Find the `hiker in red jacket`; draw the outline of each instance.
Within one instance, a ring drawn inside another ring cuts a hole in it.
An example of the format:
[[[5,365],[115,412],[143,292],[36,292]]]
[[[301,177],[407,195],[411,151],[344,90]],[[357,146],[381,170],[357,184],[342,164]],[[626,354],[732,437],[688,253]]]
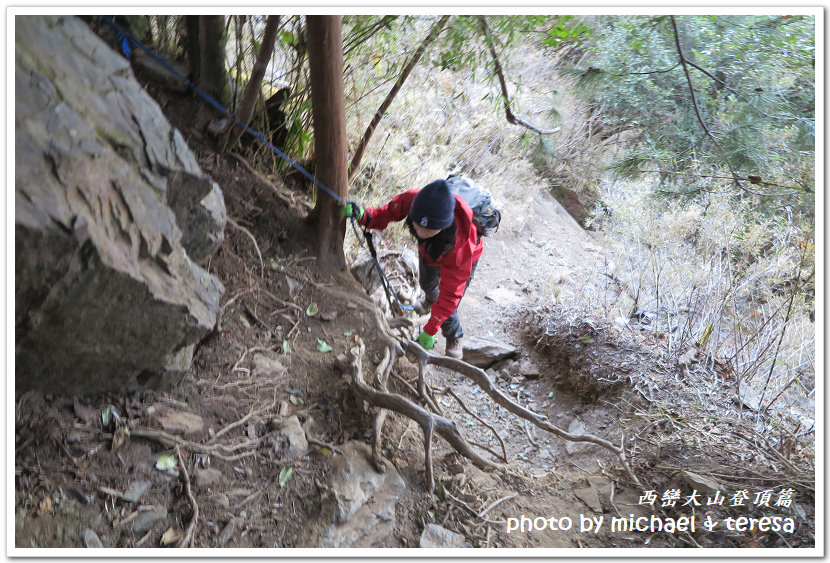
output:
[[[439,326],[446,341],[445,355],[458,359],[462,357],[461,339],[463,334],[457,308],[472,279],[483,247],[474,224],[472,210],[461,197],[453,194],[444,180],[436,180],[419,190],[414,189],[401,193],[384,206],[365,209],[353,202],[343,206],[342,212],[345,217],[354,216],[360,224],[370,229],[383,230],[391,222],[404,220],[419,244],[419,284],[426,296],[415,305],[415,311],[420,315],[430,313],[429,320],[416,340],[427,350],[433,349]]]

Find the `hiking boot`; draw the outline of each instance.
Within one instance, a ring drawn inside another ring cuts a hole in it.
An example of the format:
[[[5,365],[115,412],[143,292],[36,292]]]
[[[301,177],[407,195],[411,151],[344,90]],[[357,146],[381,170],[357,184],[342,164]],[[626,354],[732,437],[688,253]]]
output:
[[[420,316],[426,315],[431,312],[431,307],[433,303],[425,300],[427,299],[421,299],[415,304],[413,309],[416,314]]]
[[[452,358],[457,359],[461,359],[463,355],[463,350],[461,342],[461,339],[451,338],[446,338],[446,344],[445,355]]]

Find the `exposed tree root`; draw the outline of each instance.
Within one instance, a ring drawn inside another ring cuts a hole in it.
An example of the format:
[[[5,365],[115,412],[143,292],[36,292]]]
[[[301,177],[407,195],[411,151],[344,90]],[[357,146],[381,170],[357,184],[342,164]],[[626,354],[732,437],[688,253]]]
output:
[[[361,340],[349,353],[349,367],[352,376],[351,387],[357,396],[371,405],[380,409],[375,418],[373,442],[373,462],[378,471],[385,471],[381,447],[381,435],[387,409],[412,419],[420,425],[424,434],[424,442],[427,483],[431,491],[434,486],[431,449],[433,434],[436,430],[460,454],[475,462],[488,467],[504,468],[508,465],[490,461],[476,452],[451,421],[442,416],[438,407],[427,392],[426,367],[431,364],[454,371],[474,381],[495,403],[522,419],[567,441],[592,443],[607,449],[617,457],[623,469],[632,482],[639,486],[640,482],[628,463],[623,445],[617,446],[606,440],[590,434],[575,435],[553,425],[543,416],[524,408],[510,399],[495,387],[483,370],[460,360],[430,354],[406,334],[406,329],[414,327],[412,319],[401,317],[387,319],[370,301],[349,299],[363,306],[375,320],[378,330],[376,337],[387,346],[371,386],[364,380],[362,362],[365,346]],[[419,366],[417,393],[432,412],[425,409],[402,396],[387,391],[386,383],[393,364],[405,352],[411,354],[416,358]],[[340,294],[338,290],[328,289],[331,293]],[[394,330],[398,330],[398,335],[393,335]]]
[[[624,449],[616,446],[608,441],[590,434],[578,435],[571,434],[549,423],[545,417],[522,407],[511,400],[495,387],[483,370],[460,360],[441,356],[434,356],[413,341],[407,340],[404,344],[406,351],[414,355],[418,360],[421,377],[423,379],[427,364],[432,364],[452,370],[474,381],[495,403],[521,418],[529,421],[538,427],[568,441],[594,443],[614,453],[618,458],[623,468],[634,483],[640,485],[639,481],[627,462]]]
[[[507,467],[503,464],[493,462],[478,454],[462,436],[453,422],[436,414],[431,413],[400,395],[375,389],[367,384],[363,377],[362,364],[362,359],[365,352],[365,345],[360,340],[357,346],[353,347],[349,354],[349,365],[352,377],[351,388],[359,398],[366,401],[372,405],[398,413],[415,421],[420,425],[424,434],[424,438],[426,481],[430,491],[434,490],[434,477],[432,467],[432,440],[435,432],[442,436],[455,450],[475,463],[488,467],[499,469]]]
[[[188,527],[186,531],[177,544],[178,548],[188,547],[192,548],[194,546],[195,530],[199,516],[199,507],[192,493],[190,482],[190,478],[179,446],[176,446],[176,453],[182,473],[186,493],[193,510],[193,514]]]

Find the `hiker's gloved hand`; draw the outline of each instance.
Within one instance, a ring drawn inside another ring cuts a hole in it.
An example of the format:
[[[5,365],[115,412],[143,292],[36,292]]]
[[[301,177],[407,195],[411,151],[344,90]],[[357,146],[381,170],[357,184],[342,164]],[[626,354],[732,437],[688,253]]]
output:
[[[433,350],[435,343],[435,336],[422,331],[417,338],[417,342],[426,350]]]
[[[360,205],[355,202],[349,202],[341,206],[341,212],[343,216],[347,218],[352,217],[359,221],[363,218],[364,213],[364,209]]]

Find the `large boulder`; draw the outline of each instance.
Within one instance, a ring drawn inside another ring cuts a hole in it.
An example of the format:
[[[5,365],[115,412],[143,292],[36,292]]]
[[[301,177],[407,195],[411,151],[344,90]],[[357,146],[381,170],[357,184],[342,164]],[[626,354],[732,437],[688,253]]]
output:
[[[202,172],[180,133],[171,127],[158,106],[136,82],[128,62],[94,35],[82,21],[71,16],[16,16],[15,21],[15,373],[17,390],[39,389],[57,393],[90,393],[172,383],[188,368],[194,345],[215,327],[224,287],[202,267],[222,243],[226,214],[220,188]]]

